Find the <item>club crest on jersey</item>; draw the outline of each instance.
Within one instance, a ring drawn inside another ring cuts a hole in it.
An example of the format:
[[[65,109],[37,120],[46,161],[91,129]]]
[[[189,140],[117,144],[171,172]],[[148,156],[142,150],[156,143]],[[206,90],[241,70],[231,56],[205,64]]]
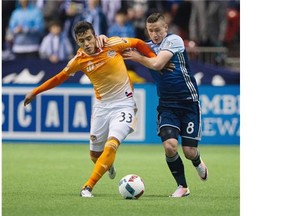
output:
[[[107,56],[110,57],[112,57],[116,55],[116,52],[113,50],[111,50],[107,52]]]
[[[163,47],[164,48],[169,48],[174,44],[170,41],[169,41],[165,42],[165,43]]]
[[[93,63],[93,62],[90,61],[87,63],[88,65],[86,69],[87,73],[88,72],[92,71],[95,67]]]

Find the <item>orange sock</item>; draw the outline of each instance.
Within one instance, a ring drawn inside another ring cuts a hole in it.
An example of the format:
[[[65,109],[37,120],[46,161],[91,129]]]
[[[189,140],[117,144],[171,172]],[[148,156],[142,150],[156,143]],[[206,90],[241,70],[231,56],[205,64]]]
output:
[[[92,190],[95,185],[110,167],[113,163],[115,159],[117,149],[119,145],[119,141],[113,138],[106,141],[103,153],[101,155],[96,162],[94,166],[94,168],[91,175],[89,179],[85,184],[84,187],[87,186],[91,187]]]

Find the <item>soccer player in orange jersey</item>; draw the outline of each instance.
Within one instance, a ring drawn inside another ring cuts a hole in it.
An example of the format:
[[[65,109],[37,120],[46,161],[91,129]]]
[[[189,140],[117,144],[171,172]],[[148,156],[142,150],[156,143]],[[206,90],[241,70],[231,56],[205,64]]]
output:
[[[111,179],[115,177],[116,172],[113,165],[115,158],[117,149],[126,136],[134,131],[136,123],[136,115],[137,109],[135,101],[133,97],[133,87],[128,75],[127,70],[121,52],[128,48],[135,48],[148,57],[152,57],[156,56],[152,50],[142,40],[134,38],[128,38],[112,37],[107,40],[104,47],[98,48],[99,41],[90,22],[80,21],[74,28],[76,41],[79,46],[77,53],[69,62],[65,68],[56,75],[31,91],[25,95],[24,106],[28,105],[37,95],[59,85],[72,76],[78,71],[85,73],[93,85],[96,99],[93,108],[91,117],[90,140],[90,155],[91,159],[95,164],[91,176],[81,189],[80,196],[85,197],[93,197],[92,190],[107,170]]]

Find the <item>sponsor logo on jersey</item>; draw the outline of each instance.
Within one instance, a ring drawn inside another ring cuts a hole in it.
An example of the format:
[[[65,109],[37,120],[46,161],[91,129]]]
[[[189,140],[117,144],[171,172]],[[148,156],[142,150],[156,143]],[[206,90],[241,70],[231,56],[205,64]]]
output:
[[[90,61],[86,64],[88,65],[86,69],[87,72],[91,72],[95,67],[93,63],[93,62]]]

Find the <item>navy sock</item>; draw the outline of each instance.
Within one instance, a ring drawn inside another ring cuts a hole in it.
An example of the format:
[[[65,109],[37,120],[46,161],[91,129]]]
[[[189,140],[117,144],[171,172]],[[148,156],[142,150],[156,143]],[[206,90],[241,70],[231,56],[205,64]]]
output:
[[[180,184],[181,185],[186,188],[187,188],[187,184],[185,176],[184,167],[182,160],[178,153],[176,155],[172,157],[167,157],[166,155],[166,161],[171,172],[171,173],[176,181],[179,187]]]
[[[200,154],[198,150],[197,152],[197,156],[192,160],[193,165],[196,167],[198,167],[198,166],[201,162],[200,158]]]

